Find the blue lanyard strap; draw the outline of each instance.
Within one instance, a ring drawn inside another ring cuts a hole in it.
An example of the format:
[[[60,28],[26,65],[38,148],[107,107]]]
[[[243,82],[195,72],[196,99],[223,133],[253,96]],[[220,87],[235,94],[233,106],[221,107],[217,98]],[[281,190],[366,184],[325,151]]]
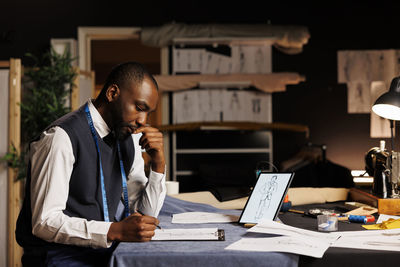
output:
[[[94,139],[98,155],[99,161],[100,177],[102,197],[104,218],[104,221],[109,222],[109,216],[107,200],[106,192],[105,188],[104,175],[102,166],[101,155],[97,137],[92,118],[90,114],[88,104],[85,104],[85,112],[87,116],[88,123],[90,127],[93,139]],[[122,159],[119,142],[117,142],[119,162],[120,162],[121,175],[123,191],[124,199],[125,213],[125,217],[128,217],[130,214],[129,209],[128,194],[127,189],[126,174],[123,166]]]
[[[117,143],[118,153],[120,165],[121,172],[122,186],[123,190],[123,194],[125,210],[125,217],[127,217],[130,215],[129,208],[128,195],[127,186],[126,175],[123,164],[122,159],[121,151],[120,150],[120,145],[118,141]]]

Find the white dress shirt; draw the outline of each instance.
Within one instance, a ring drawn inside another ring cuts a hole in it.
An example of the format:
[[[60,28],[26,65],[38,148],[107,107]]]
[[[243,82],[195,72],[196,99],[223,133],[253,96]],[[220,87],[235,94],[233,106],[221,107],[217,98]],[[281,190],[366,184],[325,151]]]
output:
[[[46,241],[74,245],[95,247],[94,248],[111,246],[111,242],[107,242],[107,235],[111,222],[97,221],[89,221],[83,218],[71,217],[64,214],[69,192],[69,182],[75,160],[71,142],[67,133],[61,127],[55,126],[42,133],[39,140],[31,144],[30,148],[31,170],[31,194],[32,228],[33,234]],[[135,155],[131,170],[127,176],[127,182],[130,208],[131,212],[139,210],[144,214],[157,217],[162,206],[166,194],[165,181],[165,175],[151,171],[148,179],[144,171],[144,161],[142,155],[142,150],[139,144],[141,133],[132,135],[135,151]],[[101,139],[111,131],[108,126],[90,100],[88,100],[89,109],[95,128]]]

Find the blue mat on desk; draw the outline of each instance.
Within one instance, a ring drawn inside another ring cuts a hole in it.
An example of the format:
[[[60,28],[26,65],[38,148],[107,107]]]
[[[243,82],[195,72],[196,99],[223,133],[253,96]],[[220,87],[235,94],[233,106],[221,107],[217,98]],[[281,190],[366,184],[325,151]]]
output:
[[[110,267],[145,266],[171,266],[175,267],[188,266],[192,267],[219,266],[289,266],[293,267],[298,265],[298,256],[293,254],[283,253],[276,253],[256,252],[224,250],[224,248],[245,236],[247,229],[236,223],[202,224],[171,224],[172,214],[195,211],[223,213],[227,214],[240,215],[240,211],[236,210],[223,210],[204,204],[200,204],[181,200],[167,196],[159,216],[160,224],[163,228],[204,228],[217,227],[225,230],[225,241],[153,241],[142,243],[131,243],[123,242],[119,244],[114,252],[110,261]]]

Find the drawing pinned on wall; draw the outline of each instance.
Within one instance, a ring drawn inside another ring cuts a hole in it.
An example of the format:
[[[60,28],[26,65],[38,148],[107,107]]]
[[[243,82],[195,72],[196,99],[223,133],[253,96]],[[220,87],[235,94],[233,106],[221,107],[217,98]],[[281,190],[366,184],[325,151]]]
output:
[[[232,46],[232,67],[234,73],[272,73],[271,56],[271,46],[252,46],[240,45],[238,46]]]
[[[173,103],[175,112],[173,112],[173,119],[174,123],[184,123],[188,122],[197,121],[200,119],[199,116],[198,102],[197,93],[194,91],[187,90],[183,91],[174,93],[173,98]]]
[[[222,90],[218,89],[205,89],[201,90],[196,90],[198,95],[199,103],[199,108],[200,120],[206,122],[216,122],[220,121],[220,115],[222,111],[222,106],[221,99],[222,101],[221,93],[222,95]]]
[[[377,98],[373,98],[371,94],[371,83],[374,81],[382,81],[389,85],[393,77],[398,76],[400,72],[400,54],[399,50],[390,49],[388,50],[346,50],[338,52],[338,83],[347,83],[348,93],[348,113],[370,113],[371,109],[371,103]],[[385,133],[380,133],[379,127],[375,127],[372,135],[377,136],[384,137]],[[374,124],[379,126],[381,123],[375,118],[373,118]]]
[[[248,117],[248,113],[246,109],[249,106],[246,106],[248,98],[248,94],[244,91],[234,90],[230,91],[224,91],[223,95],[223,121],[245,121]]]
[[[370,113],[371,109],[371,81],[353,81],[351,82],[347,82],[348,109],[348,113]]]
[[[227,74],[232,73],[232,61],[231,57],[224,55],[216,53],[210,52],[205,51],[203,57],[204,55],[204,64],[202,65],[201,72],[203,74]]]
[[[204,122],[227,121],[238,121],[253,122],[268,123],[272,121],[271,106],[271,94],[253,91],[216,89],[198,89],[194,90],[187,90],[173,93],[173,123]]]
[[[173,48],[173,72],[176,73],[200,73],[202,68],[205,49],[180,49],[175,48],[174,50]]]
[[[251,108],[250,112],[248,117],[250,121],[258,122],[263,123],[268,123],[272,122],[272,113],[269,111],[272,110],[271,104],[272,106],[272,101],[271,94],[267,93],[255,92],[249,92],[249,104]]]
[[[377,115],[370,109],[370,134],[371,138],[391,138],[390,124],[389,120],[383,118]],[[371,83],[371,99],[370,106],[371,108],[373,104],[379,96],[386,92],[388,87],[386,83],[382,81],[375,81]]]
[[[260,45],[256,46],[246,45],[235,45],[231,47],[231,56],[208,51],[204,48],[178,48],[174,47],[172,52],[173,60],[173,73],[185,73],[208,74],[219,74],[242,73],[272,73],[271,46],[269,45]]]
[[[345,83],[355,81],[391,81],[391,79],[399,73],[399,69],[398,54],[397,50],[392,49],[388,50],[346,50],[338,52],[338,83]]]

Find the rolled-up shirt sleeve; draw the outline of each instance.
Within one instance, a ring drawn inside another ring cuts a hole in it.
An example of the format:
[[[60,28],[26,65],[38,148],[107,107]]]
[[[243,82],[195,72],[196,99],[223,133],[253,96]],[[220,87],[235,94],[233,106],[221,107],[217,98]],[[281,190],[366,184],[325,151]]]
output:
[[[94,247],[94,248],[111,246],[112,242],[107,242],[107,234],[111,223],[100,221],[89,221],[83,218],[69,217],[62,212],[66,207],[69,191],[69,182],[75,160],[70,139],[66,132],[61,127],[54,127],[42,133],[40,140],[31,144],[31,199],[32,221],[32,233],[36,236],[49,242]]]
[[[129,173],[127,183],[129,195],[129,201],[131,212],[137,211],[138,210],[144,214],[157,217],[162,207],[166,195],[165,178],[165,173],[158,173],[151,170],[150,171],[149,177],[146,177],[144,169],[145,164],[142,155],[142,150],[139,144],[139,140],[142,134],[132,134],[135,150],[135,158],[131,169]]]

